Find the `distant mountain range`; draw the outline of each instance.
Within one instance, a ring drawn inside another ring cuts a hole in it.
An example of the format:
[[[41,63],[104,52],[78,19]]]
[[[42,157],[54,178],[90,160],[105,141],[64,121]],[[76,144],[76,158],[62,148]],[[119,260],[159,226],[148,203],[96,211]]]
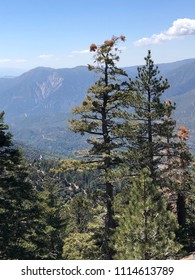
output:
[[[14,77],[18,76],[25,72],[26,70],[18,68],[4,67],[0,67],[0,78],[8,77],[6,78]]]
[[[80,104],[84,98],[88,88],[94,83],[97,78],[93,72],[88,71],[87,67],[83,66],[73,68],[57,69],[39,67],[31,70],[19,76],[12,78],[0,78],[0,111],[5,110],[5,120],[9,125],[11,130],[14,134],[14,139],[18,141],[47,152],[57,153],[61,155],[71,156],[73,150],[82,148],[85,144],[80,140],[80,136],[70,132],[67,128],[67,119],[71,117],[71,109],[75,106]],[[195,59],[190,59],[171,63],[167,63],[158,65],[161,73],[168,80],[171,87],[163,96],[176,102],[177,106],[175,117],[178,121],[178,125],[182,124],[191,130],[191,136],[190,143],[192,146],[195,141]],[[137,71],[137,67],[126,67],[125,69],[130,77],[135,77]]]

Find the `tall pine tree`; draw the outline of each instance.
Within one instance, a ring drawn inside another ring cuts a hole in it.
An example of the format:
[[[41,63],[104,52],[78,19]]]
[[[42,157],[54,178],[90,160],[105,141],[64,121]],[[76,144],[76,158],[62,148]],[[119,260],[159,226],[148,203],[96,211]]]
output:
[[[120,120],[115,117],[121,112],[124,101],[124,77],[126,77],[126,73],[121,69],[116,66],[116,64],[119,60],[117,42],[126,40],[124,36],[114,37],[110,40],[105,41],[102,45],[98,46],[94,44],[91,45],[90,50],[95,53],[94,59],[95,59],[96,66],[89,66],[89,70],[94,70],[99,76],[99,78],[94,85],[89,88],[88,93],[81,107],[76,107],[72,112],[79,117],[70,121],[72,131],[92,135],[87,141],[92,146],[89,150],[84,152],[82,160],[75,162],[71,162],[77,165],[81,169],[91,168],[95,167],[101,170],[101,184],[105,186],[105,197],[107,212],[105,222],[105,245],[108,259],[112,259],[113,255],[113,251],[109,244],[112,233],[115,226],[114,215],[112,207],[113,203],[113,197],[114,183],[112,174],[112,170],[117,167],[120,160],[117,152],[123,145],[123,141],[113,133],[113,132]],[[67,169],[67,161],[65,164]]]
[[[175,126],[176,122],[171,118],[172,112],[175,108],[175,104],[168,100],[163,102],[162,95],[169,87],[168,81],[161,76],[157,66],[155,66],[151,56],[151,52],[148,50],[148,54],[145,58],[145,65],[141,67],[138,67],[138,74],[134,81],[130,81],[130,91],[134,93],[131,96],[130,104],[134,111],[130,121],[136,122],[136,138],[135,136],[132,142],[132,133],[129,135],[127,131],[127,139],[129,139],[130,146],[130,151],[135,150],[138,157],[136,169],[148,167],[152,177],[156,181],[160,166],[165,164],[168,155],[167,152],[173,150],[175,143]]]

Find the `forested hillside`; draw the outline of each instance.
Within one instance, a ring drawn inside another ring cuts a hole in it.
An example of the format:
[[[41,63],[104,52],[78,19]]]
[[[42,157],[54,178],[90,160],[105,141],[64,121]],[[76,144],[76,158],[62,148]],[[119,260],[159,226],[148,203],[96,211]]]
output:
[[[170,98],[171,87],[168,80],[154,64],[150,50],[146,55],[144,65],[137,68],[133,79],[127,69],[118,68],[120,51],[117,44],[125,42],[125,36],[113,37],[100,45],[92,44],[89,49],[94,55],[94,64],[88,66],[92,82],[79,104],[75,104],[67,123],[75,138],[66,138],[68,149],[75,151],[74,156],[69,152],[69,158],[60,158],[49,153],[36,152],[28,146],[25,150],[25,158],[22,153],[23,146],[15,144],[5,120],[6,113],[10,108],[6,97],[4,101],[4,110],[0,116],[0,259],[8,259],[95,260],[143,260],[180,259],[195,250],[195,202],[194,159],[190,149],[191,132],[181,118],[178,125],[175,119],[177,106]],[[51,76],[50,83],[42,85],[42,95],[33,96],[34,91],[29,91],[28,95],[34,98],[35,105],[34,111],[39,110],[42,103],[46,102],[46,95],[51,93],[47,109],[52,113],[54,109],[64,105],[54,103],[55,90],[60,86],[61,79],[49,69]],[[58,121],[53,114],[51,119],[45,115],[41,120],[34,115],[34,130],[40,127],[44,130],[44,124],[50,122],[53,134],[46,136],[60,140],[57,135]],[[19,110],[27,107],[20,88],[17,94]],[[22,124],[28,125],[33,116],[33,111],[31,111],[32,117],[28,119],[28,115],[21,115]],[[6,96],[12,96],[12,102],[16,101],[10,90],[15,82],[12,79]],[[186,96],[193,90],[189,82]],[[53,92],[46,90],[52,86]],[[172,85],[177,89],[177,83]],[[60,92],[63,96],[63,87]],[[39,103],[36,98],[41,98]]]

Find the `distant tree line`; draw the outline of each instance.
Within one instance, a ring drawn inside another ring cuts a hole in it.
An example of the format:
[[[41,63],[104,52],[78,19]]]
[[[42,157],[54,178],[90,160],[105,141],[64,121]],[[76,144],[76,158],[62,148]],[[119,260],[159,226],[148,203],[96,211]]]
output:
[[[145,60],[145,65],[137,69],[137,77],[132,80],[125,71],[117,66],[120,57],[118,43],[126,41],[124,36],[117,37],[113,36],[111,40],[107,40],[101,45],[92,44],[90,49],[94,54],[94,65],[89,65],[89,71],[95,71],[98,80],[90,87],[81,106],[73,109],[73,113],[76,117],[70,120],[70,129],[76,133],[87,136],[88,150],[77,152],[76,157],[59,161],[50,159],[46,160],[41,159],[26,161],[19,149],[12,144],[12,137],[3,121],[4,112],[0,116],[0,259],[86,259],[136,259],[140,260],[157,259],[176,259],[195,250],[195,203],[194,160],[187,143],[191,133],[182,125],[178,126],[172,116],[176,106],[172,101],[163,99],[163,94],[169,87],[168,81],[160,75],[159,68],[155,66],[149,50]]]

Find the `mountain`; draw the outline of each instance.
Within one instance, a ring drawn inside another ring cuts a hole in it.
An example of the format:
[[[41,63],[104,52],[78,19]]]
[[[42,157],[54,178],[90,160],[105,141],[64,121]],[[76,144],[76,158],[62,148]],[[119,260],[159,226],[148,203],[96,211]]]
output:
[[[67,129],[67,121],[71,116],[71,109],[75,106],[81,104],[89,87],[94,83],[97,78],[95,73],[90,72],[85,65],[73,68],[57,69],[41,67],[36,68],[22,74],[22,75],[12,78],[0,78],[0,111],[5,110],[5,122],[8,123],[16,141],[23,142],[28,145],[39,148],[40,150],[48,152],[54,152],[60,155],[71,156],[73,150],[82,148],[86,145],[81,139],[79,135],[75,134]],[[191,130],[191,145],[193,145],[195,138],[195,58],[186,60],[158,65],[162,75],[167,78],[170,84],[170,89],[166,91],[165,98],[170,99],[176,102],[177,106],[175,117],[178,121],[178,125],[183,124]],[[137,67],[126,67],[125,70],[132,78],[135,77]]]
[[[75,146],[82,148],[79,135],[75,135],[65,128],[67,127],[67,120],[70,116],[71,108],[82,101],[89,86],[95,81],[95,77],[93,73],[88,71],[87,67],[80,66],[70,69],[56,69],[40,67],[31,70],[15,78],[0,78],[0,111],[4,110],[6,112],[5,119],[14,135],[15,140],[38,148],[44,151],[54,152],[60,155],[65,149],[65,154],[70,155]]]
[[[9,117],[36,116],[58,112],[69,112],[71,107],[76,103],[80,102],[90,83],[92,83],[94,79],[92,73],[89,73],[86,67],[78,67],[71,69],[59,69],[57,70],[50,68],[39,67],[39,68],[34,69],[27,72],[18,77],[11,79],[0,79],[0,91],[1,101],[0,105]]]

